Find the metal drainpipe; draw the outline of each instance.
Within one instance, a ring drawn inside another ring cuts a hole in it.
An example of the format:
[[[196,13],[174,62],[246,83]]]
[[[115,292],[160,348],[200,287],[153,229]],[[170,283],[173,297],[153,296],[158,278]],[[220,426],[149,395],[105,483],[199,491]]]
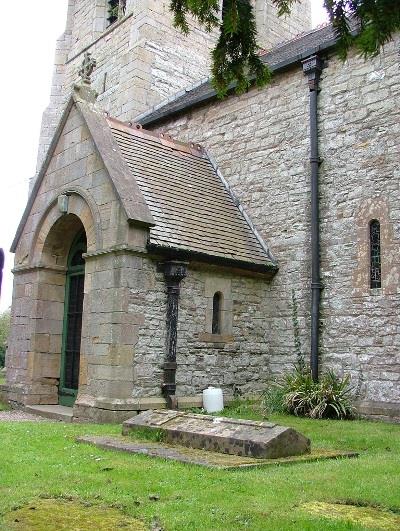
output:
[[[177,365],[176,361],[177,333],[180,287],[180,282],[186,276],[187,268],[187,264],[182,262],[169,261],[160,265],[163,272],[167,288],[167,310],[166,323],[167,327],[166,342],[166,355],[163,367],[164,371],[164,381],[162,385],[162,392],[166,400],[168,409],[177,409],[176,388],[176,373]]]
[[[304,74],[308,77],[310,109],[310,149],[311,183],[311,240],[312,254],[311,277],[311,352],[310,361],[312,377],[314,381],[318,381],[319,343],[319,327],[320,305],[320,298],[322,287],[320,279],[320,238],[319,215],[319,166],[321,162],[319,157],[318,142],[318,96],[320,75],[324,66],[322,59],[315,54],[302,62]]]

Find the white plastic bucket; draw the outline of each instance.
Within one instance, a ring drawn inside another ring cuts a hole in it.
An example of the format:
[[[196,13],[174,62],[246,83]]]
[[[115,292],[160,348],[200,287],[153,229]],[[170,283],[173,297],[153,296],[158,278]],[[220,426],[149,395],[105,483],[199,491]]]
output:
[[[203,391],[203,407],[207,413],[212,413],[221,411],[224,409],[223,400],[223,393],[221,388],[216,388],[211,386]]]

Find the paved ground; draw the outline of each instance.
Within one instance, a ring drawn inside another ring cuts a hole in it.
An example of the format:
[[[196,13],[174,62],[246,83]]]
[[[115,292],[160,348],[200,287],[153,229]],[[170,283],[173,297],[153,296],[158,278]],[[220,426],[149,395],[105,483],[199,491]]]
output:
[[[22,421],[30,421],[34,422],[49,421],[48,419],[19,410],[11,410],[9,411],[0,411],[0,422],[3,421],[21,422]]]

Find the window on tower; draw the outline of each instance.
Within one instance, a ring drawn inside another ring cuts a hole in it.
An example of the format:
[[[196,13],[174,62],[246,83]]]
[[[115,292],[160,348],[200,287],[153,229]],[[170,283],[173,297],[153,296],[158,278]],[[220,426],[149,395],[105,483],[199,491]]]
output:
[[[370,288],[381,288],[381,239],[380,222],[377,220],[372,220],[370,223]]]
[[[126,0],[107,0],[107,22],[109,26],[114,23],[125,15],[126,7]]]

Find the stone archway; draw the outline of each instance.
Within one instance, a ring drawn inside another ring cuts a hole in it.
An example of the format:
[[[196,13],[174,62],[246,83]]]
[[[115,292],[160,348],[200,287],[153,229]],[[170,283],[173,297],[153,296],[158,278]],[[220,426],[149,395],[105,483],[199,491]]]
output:
[[[39,392],[39,403],[34,399],[35,403],[57,404],[59,400],[59,387],[63,369],[62,365],[63,335],[65,316],[65,299],[68,268],[68,258],[74,241],[80,233],[86,234],[81,220],[74,214],[67,214],[57,220],[50,229],[43,244],[39,265],[37,269],[37,281],[34,306],[32,310],[32,323],[33,327],[31,357],[31,375],[35,393]]]
[[[29,261],[32,266],[44,266],[49,267],[62,265],[66,265],[67,256],[72,240],[70,236],[73,233],[77,218],[83,227],[85,231],[87,239],[87,248],[88,252],[92,252],[102,247],[99,213],[94,208],[94,204],[89,203],[88,197],[82,197],[81,192],[69,191],[64,194],[68,199],[67,213],[62,213],[58,205],[58,197],[51,203],[37,226],[29,254]]]
[[[74,240],[80,232],[87,238],[87,251],[92,252],[97,250],[99,245],[98,237],[99,225],[87,201],[75,192],[68,196],[68,212],[61,212],[57,199],[51,203],[37,225],[31,241],[28,263],[15,274],[25,294],[29,294],[29,308],[24,312],[29,318],[26,329],[29,333],[27,340],[25,370],[18,378],[18,401],[27,404],[58,404],[61,369],[61,359],[63,340],[63,324],[65,316],[65,295],[69,253]],[[19,345],[15,344],[16,355],[22,356]],[[82,372],[78,370],[80,379]]]

